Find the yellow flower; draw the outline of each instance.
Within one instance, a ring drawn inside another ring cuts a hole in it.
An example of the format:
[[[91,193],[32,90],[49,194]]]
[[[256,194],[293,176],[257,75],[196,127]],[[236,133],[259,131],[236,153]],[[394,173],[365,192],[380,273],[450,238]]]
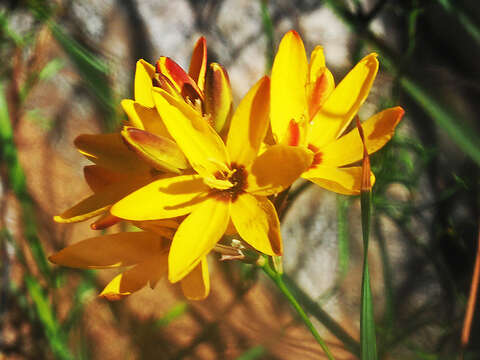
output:
[[[155,88],[152,94],[157,109],[168,131],[187,158],[195,172],[156,180],[119,201],[111,209],[111,214],[127,220],[141,221],[171,218],[189,214],[180,225],[173,238],[168,260],[168,274],[170,282],[177,282],[186,276],[213,248],[225,233],[231,222],[238,233],[245,241],[259,251],[269,255],[280,255],[282,251],[279,222],[275,208],[266,196],[283,191],[311,164],[313,155],[308,149],[283,145],[274,145],[258,156],[258,151],[267,131],[269,118],[269,80],[265,76],[250,90],[241,102],[232,118],[226,144],[200,113],[184,101],[162,89]]]
[[[81,153],[97,165],[85,167],[85,178],[94,193],[60,215],[55,216],[54,220],[61,223],[67,223],[83,221],[102,214],[105,217],[92,224],[93,229],[103,228],[114,223],[118,220],[107,212],[111,205],[133,191],[160,177],[160,173],[180,173],[189,167],[184,155],[172,139],[164,125],[154,105],[152,93],[153,86],[160,86],[174,96],[181,98],[193,106],[198,106],[196,100],[201,99],[200,107],[209,120],[221,131],[231,116],[232,98],[228,76],[220,65],[211,63],[207,73],[207,54],[205,38],[201,37],[195,45],[188,74],[169,58],[161,57],[157,64],[157,69],[143,60],[137,62],[134,84],[135,100],[124,99],[121,103],[129,118],[127,126],[120,132],[110,134],[80,135],[75,140],[75,145]]]
[[[343,134],[367,97],[378,70],[378,62],[374,53],[368,55],[353,68],[336,87],[332,75],[326,67],[322,47],[317,46],[312,53],[309,64],[301,37],[294,31],[290,31],[283,37],[274,61],[271,78],[271,108],[270,112],[272,133],[276,143],[307,147],[315,153],[313,162],[308,170],[301,176],[329,190],[343,194],[356,194],[360,192],[362,167],[350,165],[362,159],[363,153],[361,140],[357,130]],[[366,144],[369,155],[378,150],[390,140],[396,127],[405,112],[400,106],[385,110],[373,116],[363,123]],[[371,177],[373,183],[374,177],[372,172]]]
[[[133,232],[125,232],[86,239],[70,246],[49,257],[49,260],[56,264],[75,268],[90,269],[97,269],[129,267],[109,282],[99,295],[110,300],[118,300],[131,294],[149,284],[152,290],[156,284],[167,272],[167,260],[172,236],[178,224],[176,221],[168,220],[167,221],[149,222],[136,224],[140,227],[144,227],[147,231]],[[185,296],[192,300],[201,300],[207,296],[210,288],[207,263],[204,257],[199,264],[182,280],[181,285]]]

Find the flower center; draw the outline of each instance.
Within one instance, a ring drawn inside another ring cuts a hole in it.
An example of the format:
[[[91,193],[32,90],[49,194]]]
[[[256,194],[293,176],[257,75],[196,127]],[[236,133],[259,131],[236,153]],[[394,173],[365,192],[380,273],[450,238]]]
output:
[[[222,190],[218,189],[212,189],[212,193],[219,199],[226,201],[235,201],[240,194],[244,193],[247,186],[247,172],[245,166],[232,163],[231,166],[231,172],[227,175],[223,173],[218,172],[215,177],[220,180],[228,180],[233,186],[227,189]]]

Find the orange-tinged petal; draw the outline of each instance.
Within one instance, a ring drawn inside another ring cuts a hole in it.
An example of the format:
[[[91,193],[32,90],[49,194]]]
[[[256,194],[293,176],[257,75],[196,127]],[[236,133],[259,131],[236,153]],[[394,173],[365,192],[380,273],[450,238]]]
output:
[[[302,147],[281,145],[274,145],[268,149],[257,158],[252,165],[249,174],[247,191],[257,195],[270,195],[280,192],[292,184],[303,172],[309,168],[312,163],[313,157],[313,153],[309,150]]]
[[[279,48],[274,60],[271,78],[271,108],[270,113],[272,130],[277,142],[283,142],[290,121],[293,120],[298,123],[302,123],[306,121],[307,102],[305,85],[307,84],[308,68],[307,58],[303,43],[297,32],[293,31],[289,31],[283,38],[280,43]]]
[[[189,166],[185,157],[175,142],[165,137],[155,135],[152,133],[132,127],[124,127],[121,133],[123,138],[142,160],[150,164],[154,169],[180,174],[182,170],[187,169]]]
[[[199,264],[199,263],[210,251],[220,239],[225,232],[229,221],[230,211],[230,202],[211,197],[205,200],[202,204],[195,208],[191,214],[181,223],[173,239],[169,254],[169,278],[170,282],[174,283],[182,279]]]
[[[181,284],[182,290],[186,298],[190,300],[201,300],[205,299],[208,295],[210,290],[210,279],[208,270],[208,266],[205,256],[198,265],[187,275],[181,280]]]
[[[156,64],[156,71],[162,74],[168,78],[175,86],[178,92],[184,97],[189,97],[192,102],[196,99],[200,99],[203,100],[203,93],[200,89],[197,84],[176,62],[171,59],[167,57],[160,57]]]
[[[96,269],[135,265],[151,257],[153,252],[166,251],[166,244],[159,236],[153,233],[145,232],[124,232],[116,234],[107,235],[86,239],[65,248],[49,257],[50,261],[56,264],[76,268],[85,268]]]
[[[258,152],[263,139],[264,139],[269,123],[269,81],[268,77],[262,77],[244,97],[234,113],[231,123],[226,145],[231,161],[246,166],[250,165],[255,158]]]
[[[365,136],[368,153],[371,154],[383,147],[392,137],[395,129],[404,114],[404,110],[400,107],[394,107],[383,111],[373,116],[363,123],[362,126]],[[322,164],[329,165],[340,166],[347,165],[360,160],[363,158],[363,146],[357,129],[353,129],[347,134],[335,141],[327,145],[321,150],[322,154]]]
[[[206,39],[202,35],[197,41],[194,47],[190,63],[189,70],[189,75],[197,84],[200,89],[203,90],[205,85],[205,77],[207,66],[207,50]]]
[[[310,169],[301,176],[328,190],[341,194],[350,195],[358,195],[360,192],[362,177],[362,167],[355,166],[357,167],[340,168],[323,165],[318,165],[314,168]],[[371,182],[373,186],[375,179],[374,174],[371,172]]]
[[[206,76],[205,91],[205,102],[204,102],[206,114],[210,116],[210,120],[211,124],[218,133],[223,133],[225,128],[227,128],[232,114],[232,103],[233,101],[232,92],[228,75],[223,67],[216,63],[211,63]]]
[[[195,206],[204,199],[204,194],[208,191],[208,187],[204,184],[201,177],[197,175],[180,175],[154,181],[122,199],[112,206],[110,210],[113,215],[124,219],[141,221],[146,220],[153,220],[176,217],[190,213]]]
[[[220,137],[201,115],[185,102],[177,100],[161,89],[156,89],[153,93],[155,101],[158,111],[162,117],[169,132],[185,155],[194,169],[200,174],[204,176],[212,175],[220,171],[225,171],[229,164],[227,152],[224,143]]]
[[[138,174],[143,173],[148,173],[150,170],[150,166],[139,159],[137,155],[126,146],[119,132],[110,134],[102,134],[92,135],[84,134],[79,136],[75,139],[74,143],[80,153],[96,164],[108,169],[119,172],[125,172]]]
[[[282,254],[282,242],[280,232],[280,223],[274,206],[266,197],[260,196],[256,196],[246,193],[239,196],[236,200],[232,202],[231,209],[231,216],[233,223],[239,234],[246,242],[259,251],[270,256]]]
[[[312,119],[319,109],[324,103],[335,87],[333,75],[326,66],[323,50],[322,46],[317,46],[312,53],[309,68],[309,78],[307,86],[307,95],[309,107],[309,118]]]
[[[129,119],[129,125],[130,125],[139,129],[148,131],[156,135],[163,136],[169,138],[171,138],[156,109],[157,108],[149,108],[144,106],[137,102],[127,99],[121,101],[122,107],[126,113]]]
[[[99,296],[111,301],[119,300],[145,287],[149,282],[151,286],[166,274],[167,270],[167,252],[165,251],[154,255],[148,259],[116,276],[102,291]]]
[[[179,225],[179,220],[175,219],[161,219],[163,220],[141,221],[132,221],[133,225],[143,230],[152,232],[163,237],[167,239],[172,239],[175,232]]]
[[[61,223],[69,223],[83,221],[103,213],[113,204],[135,190],[140,188],[149,182],[152,179],[144,177],[133,177],[127,181],[117,182],[106,187],[100,191],[84,199],[60,215],[54,217],[54,221]]]
[[[91,224],[90,225],[91,229],[94,230],[103,230],[118,223],[122,221],[123,220],[119,218],[114,216],[107,212],[107,213],[103,214],[101,217]]]
[[[378,62],[376,54],[372,53],[360,61],[345,77],[333,91],[323,105],[318,111],[313,119],[309,134],[309,142],[318,148],[322,147],[340,136],[356,114],[368,95],[378,70]]]
[[[102,190],[106,187],[117,182],[123,182],[129,179],[130,175],[128,174],[116,172],[100,166],[96,165],[89,165],[84,167],[84,177],[87,183],[93,192],[98,192]]]
[[[155,71],[155,67],[144,60],[140,59],[141,60],[137,61],[134,85],[134,96],[136,101],[145,106],[150,107],[154,107],[153,99],[151,94],[152,84],[152,79],[154,75]]]

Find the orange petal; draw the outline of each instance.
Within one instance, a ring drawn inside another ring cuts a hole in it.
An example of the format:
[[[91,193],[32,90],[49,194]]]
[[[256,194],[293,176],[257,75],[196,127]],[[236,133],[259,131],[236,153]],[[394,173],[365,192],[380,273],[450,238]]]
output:
[[[227,140],[227,150],[230,156],[230,161],[247,166],[251,164],[258,152],[269,125],[269,97],[270,83],[268,77],[262,77],[245,96],[237,108],[233,116]]]
[[[358,111],[368,95],[378,70],[378,62],[376,54],[372,53],[360,61],[344,78],[333,91],[323,105],[318,111],[313,119],[309,134],[309,143],[320,148],[338,138],[344,131]]]
[[[282,243],[280,232],[280,223],[274,206],[266,197],[260,196],[254,196],[247,193],[239,196],[236,200],[232,202],[231,209],[231,216],[233,223],[239,234],[246,242],[259,251],[270,256],[283,254]]]
[[[110,206],[124,197],[133,191],[142,187],[152,179],[144,177],[132,177],[127,181],[117,182],[102,189],[98,192],[84,199],[60,215],[54,217],[54,221],[61,223],[67,223],[83,221],[103,213],[110,208]]]
[[[166,251],[167,245],[159,236],[153,233],[145,232],[123,232],[118,234],[107,235],[91,238],[84,240],[69,246],[49,257],[50,261],[56,264],[76,268],[85,268],[96,269],[135,265],[151,257],[153,252]]]
[[[249,172],[247,191],[253,194],[266,196],[281,192],[289,186],[305,171],[312,165],[313,153],[309,150],[302,147],[281,145],[274,145],[261,154],[254,162]]]
[[[107,212],[107,213],[104,214],[98,219],[90,225],[91,229],[94,230],[103,230],[118,223],[122,221],[123,220],[119,218],[114,216]]]
[[[397,126],[404,114],[404,110],[400,107],[394,107],[383,111],[373,116],[363,123],[362,126],[365,136],[368,153],[371,154],[383,147],[392,137]],[[363,156],[363,146],[357,128],[353,130],[321,149],[322,155],[322,164],[328,165],[339,166],[347,165],[361,160]]]
[[[303,43],[297,32],[293,31],[289,31],[283,38],[280,43],[279,48],[274,60],[271,77],[271,108],[270,112],[272,131],[276,139],[276,143],[283,142],[288,127],[291,120],[298,123],[305,123],[307,114],[307,104],[306,91],[305,87],[307,83],[308,67],[307,59]]]
[[[181,284],[183,292],[186,298],[190,300],[201,300],[205,299],[208,295],[210,290],[210,279],[208,269],[208,265],[205,256],[198,265],[187,275],[181,280]]]
[[[206,77],[205,90],[205,113],[210,116],[210,121],[212,125],[218,133],[222,133],[222,130],[227,126],[232,113],[232,104],[233,98],[229,78],[227,73],[223,67],[216,63],[211,63]]]
[[[128,175],[116,172],[110,170],[97,165],[89,165],[84,167],[84,177],[87,183],[93,192],[98,192],[102,190],[108,186],[117,182],[122,182],[128,179]]]
[[[155,72],[155,68],[150,64],[141,58],[138,62],[137,60],[134,87],[134,92],[135,100],[141,104],[148,107],[154,107],[153,99],[151,94],[152,84],[152,79]]]
[[[167,252],[165,251],[161,253],[155,254],[148,259],[116,276],[104,289],[99,296],[111,301],[119,300],[145,287],[149,282],[152,287],[162,277],[167,273]]]
[[[341,168],[331,167],[324,165],[318,165],[314,168],[310,169],[301,176],[328,190],[341,194],[350,195],[356,195],[360,194],[362,179],[362,167],[355,167]],[[371,185],[376,181],[373,173],[371,173]]]
[[[79,136],[75,139],[74,143],[80,153],[96,164],[113,171],[139,174],[140,173],[149,173],[150,168],[145,162],[141,161],[135,153],[127,148],[119,132],[110,134],[104,134],[90,135],[84,134]]]
[[[203,91],[205,84],[205,77],[207,66],[207,50],[206,39],[202,35],[197,41],[194,47],[191,60],[189,70],[189,75],[197,84],[199,88]]]

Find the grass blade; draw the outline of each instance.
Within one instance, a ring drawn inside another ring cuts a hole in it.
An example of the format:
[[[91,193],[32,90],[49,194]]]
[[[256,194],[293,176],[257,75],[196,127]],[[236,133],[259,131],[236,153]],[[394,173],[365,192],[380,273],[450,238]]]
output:
[[[361,197],[361,209],[362,231],[364,250],[362,282],[361,299],[360,331],[361,357],[362,360],[377,360],[376,337],[372,295],[371,290],[368,260],[368,253],[371,213],[371,202],[370,163],[363,132],[359,119],[357,118],[357,127],[364,146],[364,150],[362,172]]]

